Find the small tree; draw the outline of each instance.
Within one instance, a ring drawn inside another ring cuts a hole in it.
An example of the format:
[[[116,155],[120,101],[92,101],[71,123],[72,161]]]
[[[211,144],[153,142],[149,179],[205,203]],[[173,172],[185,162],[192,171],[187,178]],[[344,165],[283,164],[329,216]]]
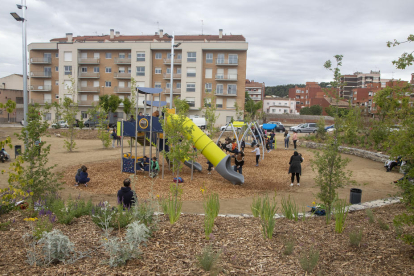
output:
[[[58,102],[55,102],[51,103],[45,103],[44,109],[47,110],[54,109],[55,113],[55,118],[52,122],[56,124],[56,128],[60,128],[60,124],[58,124],[58,122],[62,115],[62,107],[60,103]]]
[[[127,119],[129,116],[129,114],[131,114],[133,106],[132,107],[132,103],[130,99],[129,98],[125,98],[123,101],[123,111],[126,115]]]
[[[205,117],[206,123],[206,130],[208,131],[210,138],[213,138],[216,133],[218,132],[218,128],[215,125],[217,119],[220,115],[220,113],[216,114],[217,109],[216,102],[216,97],[213,95],[211,95],[204,98],[204,110],[203,112]]]
[[[0,108],[5,108],[6,110],[9,115],[8,121],[10,122],[10,114],[13,113],[13,112],[16,108],[16,102],[15,102],[10,99],[9,98],[5,104],[1,103],[0,104]]]
[[[316,135],[319,139],[324,140],[325,140],[326,136],[325,124],[325,120],[323,116],[322,116],[317,123],[317,130]]]
[[[414,57],[413,55],[414,51],[408,52],[410,53],[405,52],[396,60],[392,61],[392,62],[396,67],[398,69],[404,69],[407,67],[412,65],[414,61]],[[410,34],[405,41],[398,41],[394,38],[394,42],[388,41],[387,43],[387,47],[391,47],[392,46],[394,47],[399,45],[403,43],[409,43],[414,41],[414,35]]]
[[[75,130],[76,116],[79,110],[78,103],[74,101],[74,99],[77,93],[75,89],[75,79],[71,77],[71,86],[67,88],[69,93],[72,97],[65,97],[62,102],[61,107],[62,105],[62,111],[63,119],[67,122],[68,126],[68,133],[64,142],[64,147],[71,153],[76,146],[75,137]]]
[[[185,99],[182,99],[182,100],[177,97],[175,98],[174,98],[173,102],[176,109],[177,114],[181,114],[187,116],[190,107],[188,103]]]
[[[107,129],[108,121],[107,119],[108,115],[102,106],[98,105],[97,106],[93,106],[90,110],[89,108],[89,114],[94,117],[91,118],[96,118],[98,122],[98,137],[102,142],[104,148],[108,148],[109,147],[111,142],[111,138],[110,134]]]
[[[55,165],[48,167],[47,164],[51,145],[46,145],[46,143],[40,141],[42,136],[46,134],[48,127],[48,123],[42,120],[42,115],[39,106],[37,105],[29,105],[27,116],[27,127],[23,127],[20,134],[15,134],[26,146],[22,154],[17,158],[15,162],[11,164],[11,169],[8,180],[9,184],[25,191],[30,190],[32,197],[32,204],[46,193],[52,193],[57,191],[61,184],[61,177],[52,171],[57,166]],[[27,162],[27,165],[22,164]]]

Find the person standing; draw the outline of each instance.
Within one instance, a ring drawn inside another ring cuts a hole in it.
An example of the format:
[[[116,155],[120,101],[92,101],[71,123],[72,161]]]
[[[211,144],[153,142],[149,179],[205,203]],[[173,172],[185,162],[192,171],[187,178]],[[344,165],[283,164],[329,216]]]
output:
[[[259,144],[257,144],[256,147],[252,152],[255,152],[256,154],[256,167],[257,167],[259,166],[260,152]]]
[[[288,173],[291,174],[291,182],[290,186],[293,186],[295,175],[297,180],[297,185],[300,186],[301,165],[301,164],[303,161],[302,155],[295,151],[293,155],[294,156],[291,156],[289,164],[290,164],[289,171]]]
[[[296,131],[292,131],[294,132],[292,138],[294,146],[294,150],[298,149],[297,148],[297,139],[298,141],[297,136],[297,132]]]
[[[288,149],[289,145],[289,141],[290,135],[288,132],[288,130],[286,130],[284,134],[285,150]]]
[[[239,152],[235,158],[235,162],[234,171],[239,172],[241,175],[242,173],[242,168],[244,164],[244,158],[242,153],[240,151],[240,154]]]
[[[117,195],[118,203],[123,205],[124,208],[130,208],[134,202],[134,200],[133,196],[134,196],[133,192],[130,187],[130,183],[131,183],[129,178],[128,178],[123,181],[124,186],[118,191]]]
[[[112,144],[112,148],[115,148],[115,141],[117,141],[117,135],[116,128],[113,128],[113,131],[111,135],[112,135],[113,140]]]

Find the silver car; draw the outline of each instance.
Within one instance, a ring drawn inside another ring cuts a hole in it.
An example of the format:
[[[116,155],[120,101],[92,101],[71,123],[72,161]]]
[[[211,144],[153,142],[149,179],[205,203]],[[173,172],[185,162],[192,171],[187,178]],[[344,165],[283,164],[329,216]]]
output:
[[[294,131],[298,133],[316,133],[317,129],[317,127],[316,123],[306,123],[304,124],[303,124],[293,127],[290,128],[291,131]]]

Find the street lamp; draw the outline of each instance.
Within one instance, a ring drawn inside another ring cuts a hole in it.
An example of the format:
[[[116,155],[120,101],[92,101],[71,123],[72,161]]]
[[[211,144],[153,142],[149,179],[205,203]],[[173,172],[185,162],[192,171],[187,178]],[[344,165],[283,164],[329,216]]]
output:
[[[174,58],[174,48],[175,48],[181,45],[181,43],[174,44],[174,31],[172,36],[168,36],[168,34],[166,35],[170,38],[172,38],[171,43],[171,68],[170,85],[170,109],[172,109],[173,95],[173,76]]]
[[[26,34],[26,11],[27,7],[26,4],[26,0],[22,0],[22,4],[21,5],[17,5],[17,8],[22,10],[23,17],[20,17],[17,13],[13,12],[11,12],[11,14],[16,21],[18,21],[22,22],[22,46],[23,66],[23,88],[24,110],[24,127],[27,127],[28,100],[27,87],[27,46],[26,39],[27,41]]]

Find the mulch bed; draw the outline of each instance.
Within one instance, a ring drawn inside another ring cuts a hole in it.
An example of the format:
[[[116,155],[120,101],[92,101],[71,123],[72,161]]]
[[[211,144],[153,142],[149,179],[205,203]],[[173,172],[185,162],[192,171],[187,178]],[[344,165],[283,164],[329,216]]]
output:
[[[75,139],[92,140],[98,139],[98,131],[97,129],[91,130],[93,129],[85,129],[79,130],[81,129],[75,129]],[[64,138],[66,133],[68,133],[68,129],[56,129],[50,128],[52,129],[48,129],[47,132],[50,135],[59,136],[60,134],[60,137]]]
[[[215,250],[221,250],[220,266],[222,275],[306,275],[299,263],[300,255],[312,247],[320,251],[319,261],[313,273],[315,275],[414,275],[414,251],[412,247],[395,238],[396,234],[392,225],[393,217],[405,210],[401,203],[374,209],[375,216],[391,226],[390,230],[382,230],[377,223],[369,224],[364,211],[360,211],[349,214],[344,232],[340,235],[334,232],[334,221],[326,226],[324,217],[295,222],[284,219],[277,219],[272,240],[263,239],[259,220],[252,218],[231,218],[217,217],[211,241],[204,239],[203,216],[191,215],[182,215],[176,224],[170,225],[166,217],[161,216],[158,229],[149,240],[146,247],[142,248],[142,258],[129,261],[125,266],[113,268],[101,263],[107,256],[103,249],[99,249],[73,264],[58,264],[47,267],[31,267],[26,262],[26,250],[21,238],[23,234],[29,230],[29,222],[24,222],[22,214],[16,211],[0,217],[0,222],[13,221],[9,231],[0,231],[0,270],[3,275],[164,275],[209,275],[197,266],[197,257],[205,245],[211,244]],[[59,229],[73,241],[77,251],[85,252],[94,249],[100,245],[102,231],[93,223],[88,215],[74,220],[71,225],[54,224]],[[358,247],[350,247],[348,233],[354,229],[361,229],[363,233],[362,244]],[[294,241],[294,249],[291,255],[283,255],[284,244],[288,240]],[[122,229],[120,233],[114,230],[113,235],[125,235]],[[413,227],[403,229],[413,232]]]
[[[259,167],[255,167],[255,157],[250,148],[246,148],[245,163],[243,167],[243,174],[245,178],[245,182],[242,186],[232,184],[220,176],[217,172],[213,171],[211,175],[207,175],[207,161],[205,157],[199,154],[197,161],[204,167],[202,172],[195,171],[193,179],[191,182],[191,169],[184,165],[180,176],[184,179],[184,183],[181,184],[183,188],[182,200],[202,200],[203,196],[200,190],[203,186],[208,191],[214,192],[218,193],[220,198],[238,198],[250,196],[267,191],[284,190],[289,188],[290,180],[288,173],[290,157],[294,152],[280,149],[265,153],[265,159],[260,161]],[[121,160],[117,159],[112,161],[91,163],[83,164],[88,167],[88,173],[91,181],[87,188],[80,186],[75,189],[91,191],[98,194],[115,195],[122,185],[124,179],[133,175],[121,172]],[[163,197],[167,196],[169,190],[169,186],[174,178],[165,161],[165,170],[164,179],[161,179],[161,170],[158,178],[152,179],[148,177],[148,172],[138,172],[137,177],[136,190],[139,198],[148,198],[149,193]],[[66,168],[64,172],[64,180],[67,185],[73,186],[75,175],[77,170],[81,164]],[[302,169],[309,166],[310,155],[304,154],[303,156],[305,160],[302,164]],[[159,162],[161,167],[162,161],[160,156]]]

